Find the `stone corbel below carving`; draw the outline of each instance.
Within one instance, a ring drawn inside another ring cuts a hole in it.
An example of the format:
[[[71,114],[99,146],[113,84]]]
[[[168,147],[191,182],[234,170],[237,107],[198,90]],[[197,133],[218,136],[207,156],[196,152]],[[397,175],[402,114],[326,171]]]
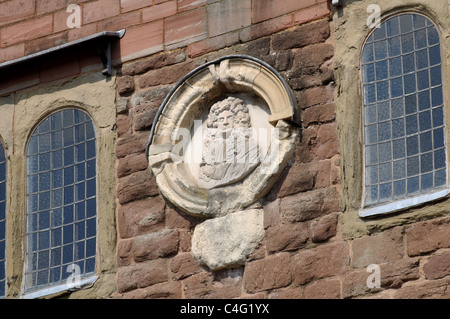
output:
[[[193,254],[198,261],[212,269],[230,268],[245,263],[246,257],[255,249],[263,234],[262,224],[263,214],[261,209],[249,208],[269,191],[293,155],[299,128],[292,125],[295,109],[290,89],[275,70],[263,62],[249,56],[229,56],[206,64],[185,76],[168,95],[158,111],[153,124],[147,152],[149,164],[160,190],[164,197],[186,213],[198,217],[210,219],[197,226],[193,238]],[[218,224],[231,227],[237,220],[253,229],[238,228],[223,232],[213,242],[206,237],[215,234]],[[217,245],[221,240],[227,241],[226,232],[242,245]],[[212,258],[210,251],[215,251],[216,258]]]

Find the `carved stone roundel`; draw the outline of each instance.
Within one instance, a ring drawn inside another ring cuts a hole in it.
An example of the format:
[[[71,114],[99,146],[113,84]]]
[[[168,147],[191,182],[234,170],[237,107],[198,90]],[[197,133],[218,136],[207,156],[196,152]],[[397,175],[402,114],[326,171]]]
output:
[[[231,56],[214,61],[191,72],[170,92],[161,106],[154,122],[149,142],[148,155],[149,164],[161,193],[175,205],[188,214],[207,218],[221,216],[241,210],[251,205],[269,191],[292,155],[297,134],[297,129],[289,124],[294,115],[293,99],[287,86],[280,76],[269,66],[254,58],[243,56]]]

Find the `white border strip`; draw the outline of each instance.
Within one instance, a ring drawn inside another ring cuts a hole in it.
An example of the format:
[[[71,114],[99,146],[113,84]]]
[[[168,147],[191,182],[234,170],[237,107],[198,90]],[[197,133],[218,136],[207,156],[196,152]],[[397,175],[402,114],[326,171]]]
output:
[[[98,278],[97,274],[84,279],[80,280],[79,284],[82,288],[71,288],[66,284],[62,284],[55,286],[47,288],[42,289],[38,291],[25,294],[20,298],[25,299],[33,299],[65,291],[72,290],[78,290],[83,288],[83,286],[88,286],[93,284]]]
[[[373,207],[365,209],[361,209],[359,212],[359,217],[369,217],[391,213],[396,212],[403,209],[409,208],[423,204],[427,202],[442,198],[450,194],[449,188],[444,190],[428,194],[421,195],[414,197],[401,200],[383,205]]]

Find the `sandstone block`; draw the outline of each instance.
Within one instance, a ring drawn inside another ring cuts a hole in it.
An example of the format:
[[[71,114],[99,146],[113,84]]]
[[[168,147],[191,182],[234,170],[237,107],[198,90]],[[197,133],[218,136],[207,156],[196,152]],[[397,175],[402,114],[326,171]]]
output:
[[[264,235],[263,224],[263,210],[253,210],[243,211],[229,214],[225,216],[207,220],[196,226],[192,240],[192,251],[193,255],[198,262],[209,267],[210,269],[215,270],[226,268],[234,268],[244,264],[249,256],[259,244]]]
[[[291,273],[291,256],[287,253],[281,253],[276,255],[270,256],[264,259],[251,262],[246,267],[244,277],[245,283],[245,287],[249,293],[253,293],[261,291],[274,289],[287,286],[292,282]]]

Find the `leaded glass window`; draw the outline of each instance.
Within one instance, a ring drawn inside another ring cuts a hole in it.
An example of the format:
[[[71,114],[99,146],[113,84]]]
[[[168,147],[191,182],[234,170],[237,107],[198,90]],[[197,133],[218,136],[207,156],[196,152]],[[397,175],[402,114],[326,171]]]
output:
[[[75,109],[66,109],[52,114],[39,124],[30,138],[27,148],[27,213],[25,290],[28,291],[66,283],[75,266],[81,278],[95,272],[97,220],[96,191],[96,141],[94,127],[91,119],[85,112]]]
[[[5,151],[3,146],[0,142],[0,299],[5,298],[6,290],[6,160]]]
[[[444,189],[447,184],[444,108],[440,37],[435,25],[427,18],[418,14],[401,14],[390,18],[382,23],[380,27],[374,30],[365,44],[362,55],[363,111],[365,178],[365,207],[396,201]]]

